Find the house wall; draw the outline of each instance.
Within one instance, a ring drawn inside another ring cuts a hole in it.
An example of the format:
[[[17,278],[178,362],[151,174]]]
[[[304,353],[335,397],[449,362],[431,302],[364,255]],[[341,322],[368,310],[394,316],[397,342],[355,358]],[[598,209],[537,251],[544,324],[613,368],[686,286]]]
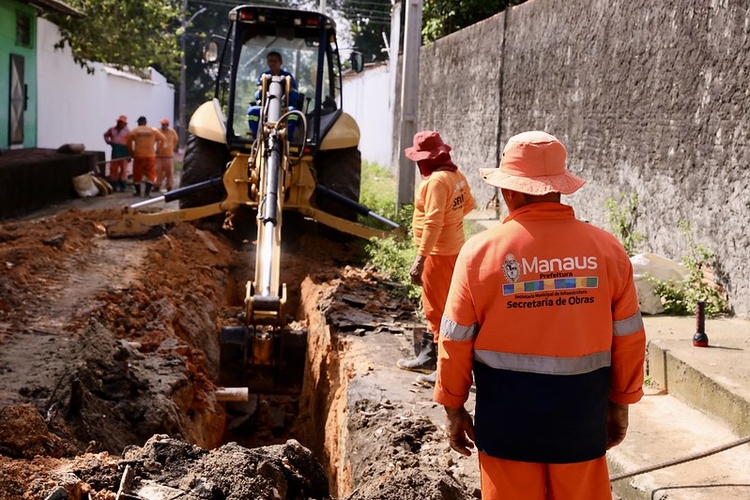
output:
[[[37,44],[38,50],[38,99],[39,103],[38,148],[56,148],[65,143],[83,143],[87,149],[105,151],[108,161],[111,153],[109,146],[103,141],[103,134],[109,127],[114,126],[118,115],[127,115],[129,128],[135,127],[138,116],[145,116],[151,126],[159,127],[160,119],[167,118],[174,125],[174,87],[157,71],[150,69],[150,79],[142,79],[132,74],[118,71],[100,64],[94,64],[95,72],[91,75],[74,61],[69,48],[55,50],[54,45],[60,38],[57,26],[43,19],[39,19]]]
[[[382,64],[370,67],[360,74],[352,73],[344,77],[343,86],[343,109],[355,118],[360,128],[360,151],[364,160],[375,163],[386,168],[391,168],[393,147],[393,138],[390,132],[393,126],[393,107],[389,93],[390,73],[386,64]]]
[[[23,147],[34,147],[36,143],[36,60],[35,34],[33,33],[37,11],[28,5],[12,0],[0,0],[0,150],[9,148],[10,98],[10,68],[11,54],[19,55],[24,58],[24,77],[28,92],[27,110],[24,114],[24,138]],[[30,47],[19,46],[16,42],[16,29],[17,16],[19,12],[29,15],[32,20],[31,26],[32,32]]]

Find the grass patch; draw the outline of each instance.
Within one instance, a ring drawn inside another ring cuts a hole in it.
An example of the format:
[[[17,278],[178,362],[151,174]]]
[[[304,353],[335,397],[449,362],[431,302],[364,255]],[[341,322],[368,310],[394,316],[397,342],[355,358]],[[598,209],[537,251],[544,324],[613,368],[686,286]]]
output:
[[[393,176],[390,172],[374,163],[368,162],[363,162],[360,195],[360,201],[372,211],[399,224],[404,230],[385,238],[372,238],[366,245],[367,264],[376,271],[394,281],[404,285],[405,298],[413,302],[416,308],[420,308],[421,289],[410,282],[409,270],[416,256],[416,249],[413,243],[413,235],[411,225],[414,205],[406,205],[397,210],[396,205],[397,185]]]

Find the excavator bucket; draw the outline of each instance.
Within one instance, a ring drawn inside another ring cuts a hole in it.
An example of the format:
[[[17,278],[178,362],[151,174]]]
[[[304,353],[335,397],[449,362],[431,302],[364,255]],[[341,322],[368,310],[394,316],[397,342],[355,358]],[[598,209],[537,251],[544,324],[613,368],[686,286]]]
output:
[[[266,330],[257,327],[235,326],[221,328],[220,339],[220,384],[226,387],[247,387],[249,393],[258,394],[277,394],[300,395],[304,378],[306,362],[307,330],[294,330],[286,328]]]

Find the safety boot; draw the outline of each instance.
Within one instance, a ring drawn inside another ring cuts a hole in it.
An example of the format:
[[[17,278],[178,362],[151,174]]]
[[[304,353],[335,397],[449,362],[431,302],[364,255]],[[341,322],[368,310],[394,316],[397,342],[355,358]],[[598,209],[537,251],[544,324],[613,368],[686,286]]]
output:
[[[437,372],[433,371],[432,373],[425,375],[426,374],[421,374],[416,377],[417,383],[428,386],[434,386],[436,382],[436,376]]]
[[[152,183],[147,181],[145,184],[145,188],[144,197],[148,198],[150,196],[153,185]]]
[[[140,183],[134,183],[134,196],[140,196],[141,194],[141,188]]]
[[[434,341],[434,337],[431,332],[425,331],[422,336],[422,340],[420,346],[420,350],[414,359],[401,359],[397,361],[397,365],[401,369],[429,374],[435,371],[437,366],[437,347]]]

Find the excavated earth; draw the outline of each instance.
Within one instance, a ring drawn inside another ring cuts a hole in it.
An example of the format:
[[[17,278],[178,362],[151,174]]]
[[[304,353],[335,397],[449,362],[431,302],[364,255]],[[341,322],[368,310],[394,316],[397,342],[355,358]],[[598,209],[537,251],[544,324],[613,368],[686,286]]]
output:
[[[125,194],[70,202],[22,219],[0,221],[0,500],[11,499],[399,499],[478,499],[476,462],[450,451],[444,434],[442,412],[431,400],[431,390],[413,384],[414,374],[393,367],[398,356],[410,356],[412,328],[419,325],[414,302],[405,298],[404,289],[362,265],[362,242],[340,236],[332,238],[308,220],[290,224],[283,234],[281,279],[289,288],[291,327],[309,332],[304,384],[300,395],[251,395],[249,402],[221,402],[216,397],[220,369],[218,332],[222,325],[236,324],[242,315],[245,282],[252,279],[255,256],[252,230],[227,232],[214,222],[177,224],[137,239],[108,239],[105,226],[119,217],[119,206],[136,201]]]

